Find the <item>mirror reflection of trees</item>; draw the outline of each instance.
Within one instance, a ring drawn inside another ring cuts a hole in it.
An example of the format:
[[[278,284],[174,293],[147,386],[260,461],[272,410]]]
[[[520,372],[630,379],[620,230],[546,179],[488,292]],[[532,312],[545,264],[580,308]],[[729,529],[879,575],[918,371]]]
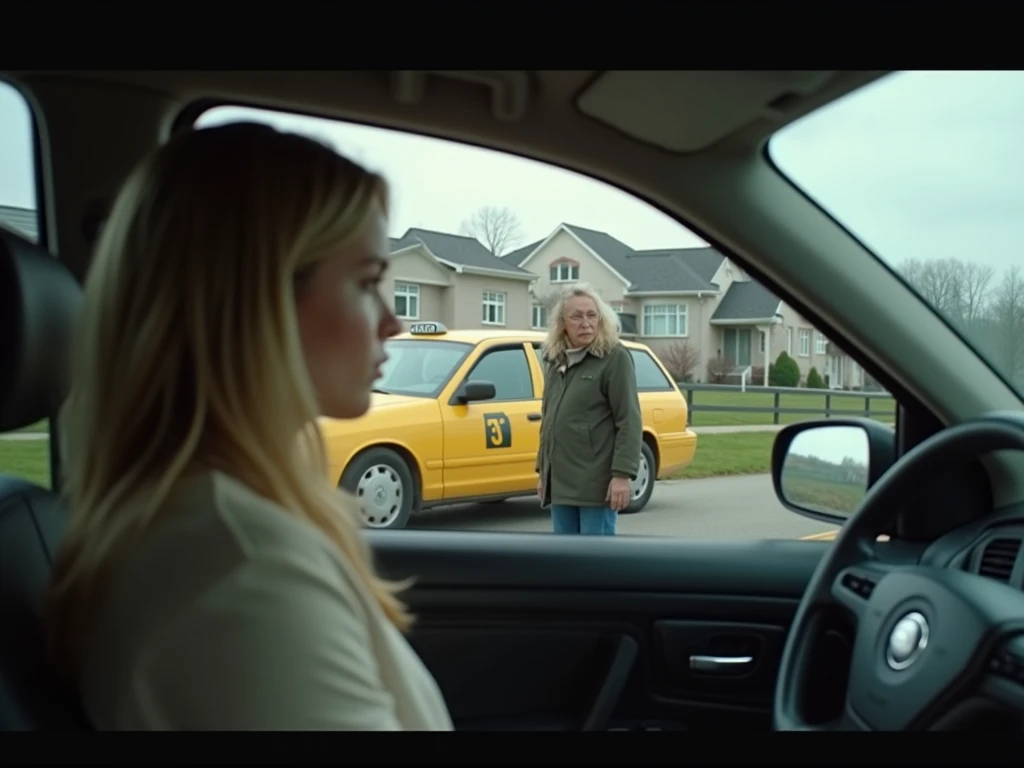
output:
[[[782,473],[783,492],[790,503],[815,511],[848,516],[856,510],[865,494],[868,486],[868,465],[846,455],[838,464],[818,456],[790,453],[786,458]]]

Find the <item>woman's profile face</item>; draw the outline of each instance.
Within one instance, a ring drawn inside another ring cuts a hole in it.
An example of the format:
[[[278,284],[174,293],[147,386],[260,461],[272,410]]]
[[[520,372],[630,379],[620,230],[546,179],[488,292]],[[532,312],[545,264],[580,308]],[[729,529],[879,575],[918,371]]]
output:
[[[386,359],[383,342],[401,330],[400,323],[380,294],[380,283],[388,263],[387,219],[378,207],[354,238],[331,254],[317,266],[297,297],[297,315],[305,359],[319,400],[321,415],[338,419],[358,418],[369,410],[371,390]]]

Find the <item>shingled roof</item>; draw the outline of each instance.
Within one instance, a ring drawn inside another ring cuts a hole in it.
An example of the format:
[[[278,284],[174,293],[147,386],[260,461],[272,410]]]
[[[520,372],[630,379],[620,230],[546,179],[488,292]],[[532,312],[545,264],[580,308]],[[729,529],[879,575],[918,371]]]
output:
[[[781,310],[781,300],[770,291],[756,281],[739,281],[731,284],[712,316],[711,322],[733,320],[761,319],[774,318]]]
[[[628,293],[640,293],[651,291],[676,291],[683,292],[720,291],[720,286],[712,281],[726,257],[712,247],[636,250],[606,233],[569,224],[562,225],[630,283]],[[772,318],[780,311],[780,299],[756,281],[738,281],[731,284],[713,316],[712,321]],[[520,254],[518,264],[537,247],[538,243],[531,246],[528,253],[516,252],[508,256]]]
[[[460,266],[506,272],[511,276],[522,277],[526,276],[535,277],[533,273],[522,269],[515,263],[495,256],[475,238],[411,227],[401,238],[390,238],[392,252],[417,244],[422,244],[437,258]]]
[[[0,225],[18,234],[35,243],[38,243],[38,216],[36,210],[17,207],[0,205]]]
[[[563,225],[625,279],[629,281],[629,292],[658,290],[679,291],[714,291],[719,288],[711,281],[725,257],[712,248],[636,250],[607,233],[568,224]]]

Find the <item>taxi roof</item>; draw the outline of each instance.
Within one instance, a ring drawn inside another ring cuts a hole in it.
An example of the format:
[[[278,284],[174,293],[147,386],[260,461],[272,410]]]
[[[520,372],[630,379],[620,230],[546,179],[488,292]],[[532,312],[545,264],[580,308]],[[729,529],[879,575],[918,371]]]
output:
[[[520,341],[541,342],[546,338],[546,333],[540,331],[497,329],[446,329],[442,331],[426,333],[412,333],[407,331],[392,337],[397,340],[431,340],[467,343],[475,345],[484,342],[493,340],[502,341]],[[633,348],[644,348],[644,345],[622,338],[623,345]]]

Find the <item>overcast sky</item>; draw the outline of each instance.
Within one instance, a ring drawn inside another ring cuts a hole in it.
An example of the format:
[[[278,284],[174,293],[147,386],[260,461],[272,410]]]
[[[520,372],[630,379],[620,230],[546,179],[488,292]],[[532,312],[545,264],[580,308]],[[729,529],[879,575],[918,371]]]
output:
[[[772,143],[771,154],[785,171],[887,260],[952,256],[1002,267],[1016,262],[1024,235],[1024,149],[1024,74],[1017,72],[928,72],[896,74],[816,113],[783,131]],[[329,139],[337,148],[386,173],[396,196],[391,235],[399,235],[411,226],[453,232],[480,205],[509,206],[522,220],[525,244],[546,237],[560,221],[606,231],[635,248],[700,246],[700,240],[661,212],[608,185],[536,162],[454,143],[304,117],[280,116],[272,119],[277,126]],[[23,100],[7,86],[0,84],[0,204],[31,207],[35,204],[29,152],[29,120]],[[206,119],[222,121],[252,117],[250,110],[223,108]]]

